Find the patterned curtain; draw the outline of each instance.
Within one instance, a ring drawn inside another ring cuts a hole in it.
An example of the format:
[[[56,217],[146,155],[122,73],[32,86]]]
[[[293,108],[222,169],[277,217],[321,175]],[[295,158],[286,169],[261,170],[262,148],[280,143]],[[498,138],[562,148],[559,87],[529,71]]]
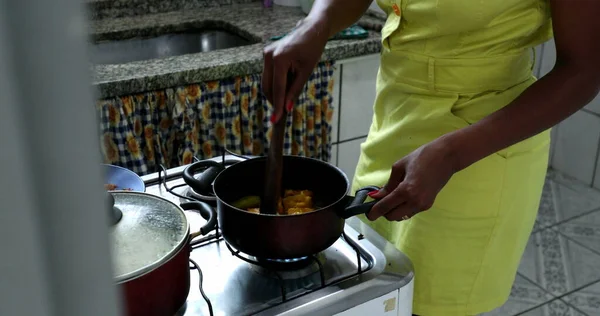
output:
[[[251,75],[155,91],[128,96],[105,99],[97,102],[97,111],[100,123],[101,147],[104,162],[125,167],[141,175],[158,171],[159,164],[169,168],[191,163],[194,157],[205,159],[221,155],[225,149],[244,155],[267,155],[271,130],[270,119],[272,108],[260,91],[261,74]],[[331,147],[331,121],[333,113],[332,100],[334,64],[327,61],[317,66],[287,119],[287,127],[283,153],[315,158],[327,161],[330,157]]]

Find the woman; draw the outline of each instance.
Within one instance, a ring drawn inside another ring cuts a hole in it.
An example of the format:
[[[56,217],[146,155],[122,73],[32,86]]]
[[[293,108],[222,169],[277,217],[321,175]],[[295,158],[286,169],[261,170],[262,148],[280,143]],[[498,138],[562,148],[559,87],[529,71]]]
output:
[[[383,188],[371,197],[379,201],[364,220],[411,258],[415,267],[414,313],[423,316],[476,315],[501,306],[508,298],[518,265],[535,220],[546,172],[549,149],[549,129],[591,101],[600,89],[600,0],[380,0],[379,5],[388,15],[382,34],[383,44],[373,119],[368,138],[362,146],[353,186],[379,185]],[[317,0],[308,16],[291,35],[265,49],[263,90],[276,109],[273,121],[281,117],[284,106],[297,96],[322,53],[328,38],[355,22],[368,8],[370,0]],[[556,42],[557,63],[550,73],[536,82],[531,71],[533,63],[532,48],[553,36]]]

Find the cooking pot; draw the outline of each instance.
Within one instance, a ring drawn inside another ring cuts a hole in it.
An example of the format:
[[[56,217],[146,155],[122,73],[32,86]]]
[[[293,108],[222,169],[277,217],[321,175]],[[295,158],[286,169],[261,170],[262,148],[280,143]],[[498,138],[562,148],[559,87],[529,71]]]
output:
[[[105,185],[113,185],[116,187],[109,190],[111,191],[122,190],[145,192],[145,184],[141,177],[134,172],[126,168],[114,165],[106,164],[101,164],[102,168],[104,169],[104,173]]]
[[[107,193],[110,209],[112,249],[113,264],[116,282],[122,289],[125,301],[126,316],[155,316],[174,315],[184,304],[188,295],[190,284],[189,254],[191,250],[190,241],[200,235],[204,235],[216,227],[216,212],[207,204],[200,202],[189,202],[178,205],[161,197],[141,192],[111,191]],[[189,223],[183,210],[198,212],[207,222],[198,232],[190,233]]]
[[[368,213],[375,202],[364,203],[369,193],[380,188],[372,186],[359,189],[354,197],[346,195],[350,187],[347,177],[339,168],[320,160],[297,156],[283,155],[282,189],[305,190],[313,191],[316,210],[308,213],[289,215],[256,214],[233,206],[236,201],[248,196],[262,196],[265,178],[266,157],[252,158],[232,165],[225,169],[218,162],[204,161],[193,164],[184,170],[184,180],[195,190],[205,190],[213,181],[208,177],[201,177],[202,182],[193,176],[198,168],[219,170],[214,181],[213,188],[216,197],[219,228],[224,239],[236,250],[261,259],[298,259],[318,253],[330,247],[342,234],[346,219],[355,215]]]

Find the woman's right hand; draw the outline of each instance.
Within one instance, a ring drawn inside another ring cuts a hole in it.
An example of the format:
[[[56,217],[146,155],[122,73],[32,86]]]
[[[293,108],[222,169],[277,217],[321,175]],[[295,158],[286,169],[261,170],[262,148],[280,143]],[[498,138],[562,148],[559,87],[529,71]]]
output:
[[[295,30],[280,40],[266,47],[264,51],[264,64],[262,80],[262,91],[274,107],[274,112],[270,122],[276,123],[281,118],[284,112],[284,105],[289,112],[294,101],[301,92],[309,77],[320,58],[329,37],[328,29],[324,20],[306,18],[298,24]]]

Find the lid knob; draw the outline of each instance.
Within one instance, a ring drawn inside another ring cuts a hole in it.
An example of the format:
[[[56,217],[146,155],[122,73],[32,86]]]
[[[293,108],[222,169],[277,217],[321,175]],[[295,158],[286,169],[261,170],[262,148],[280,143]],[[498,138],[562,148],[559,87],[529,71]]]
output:
[[[122,217],[122,213],[119,209],[114,206],[115,202],[113,195],[111,193],[107,192],[106,194],[106,198],[108,203],[108,207],[110,223],[111,225],[115,225],[119,222]]]

